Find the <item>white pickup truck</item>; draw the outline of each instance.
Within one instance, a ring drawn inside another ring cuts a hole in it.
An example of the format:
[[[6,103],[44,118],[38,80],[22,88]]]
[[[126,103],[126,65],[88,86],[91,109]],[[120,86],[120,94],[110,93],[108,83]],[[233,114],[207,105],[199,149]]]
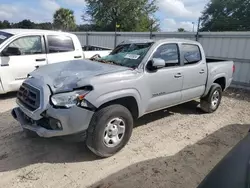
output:
[[[103,57],[109,55],[112,51],[112,49],[104,47],[97,46],[91,45],[84,45],[86,46],[82,46],[82,48],[85,60],[86,59],[90,59],[94,57],[97,58],[95,57],[100,57],[98,58]]]
[[[82,47],[76,35],[68,33],[57,31],[40,30],[28,29],[5,29],[0,31],[0,94],[18,90],[22,83],[27,77],[28,74],[40,66],[48,64],[56,63],[64,61],[68,61],[77,59],[90,58],[94,55],[98,55],[102,57],[109,54],[112,50],[107,50],[109,49],[94,51],[96,50],[87,51],[83,51],[84,47]]]

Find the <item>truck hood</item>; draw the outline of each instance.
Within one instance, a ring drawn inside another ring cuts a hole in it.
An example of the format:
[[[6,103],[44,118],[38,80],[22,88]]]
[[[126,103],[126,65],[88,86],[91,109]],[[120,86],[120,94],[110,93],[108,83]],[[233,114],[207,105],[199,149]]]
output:
[[[75,88],[83,87],[83,85],[79,85],[84,79],[84,83],[88,83],[86,79],[90,81],[93,77],[123,71],[130,70],[130,68],[119,66],[108,64],[101,63],[88,60],[78,60],[76,61],[70,61],[58,63],[47,65],[40,67],[28,75],[34,78],[38,79],[49,85],[53,93],[71,91]]]

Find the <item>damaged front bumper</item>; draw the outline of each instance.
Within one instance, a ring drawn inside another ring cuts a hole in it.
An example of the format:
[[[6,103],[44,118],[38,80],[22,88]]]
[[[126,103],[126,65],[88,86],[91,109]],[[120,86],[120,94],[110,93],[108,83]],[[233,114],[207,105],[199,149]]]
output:
[[[25,113],[25,110],[20,107],[14,108],[12,111],[12,115],[21,125],[22,129],[27,129],[36,133],[41,137],[47,137],[47,138],[51,137],[66,136],[81,133],[87,130],[94,112],[90,110],[82,108],[75,106],[68,109],[56,109],[51,106],[40,115],[43,117],[35,121],[31,114]]]

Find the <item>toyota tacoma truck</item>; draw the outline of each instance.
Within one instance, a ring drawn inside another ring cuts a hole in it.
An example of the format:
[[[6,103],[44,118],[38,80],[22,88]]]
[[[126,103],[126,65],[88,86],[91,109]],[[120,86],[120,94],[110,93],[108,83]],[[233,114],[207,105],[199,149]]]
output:
[[[55,137],[80,135],[85,140],[89,149],[97,155],[103,157],[109,157],[123,148],[129,140],[132,133],[134,120],[146,114],[200,98],[200,106],[203,111],[210,113],[216,111],[220,104],[223,91],[232,83],[234,68],[234,63],[230,61],[206,59],[204,51],[200,43],[182,39],[168,39],[156,41],[139,39],[124,41],[115,48],[108,56],[86,60],[79,60],[64,62],[43,66],[32,72],[19,89],[17,96],[18,107],[13,109],[12,114],[15,119],[20,122],[23,129],[29,136],[33,132],[41,137]]]

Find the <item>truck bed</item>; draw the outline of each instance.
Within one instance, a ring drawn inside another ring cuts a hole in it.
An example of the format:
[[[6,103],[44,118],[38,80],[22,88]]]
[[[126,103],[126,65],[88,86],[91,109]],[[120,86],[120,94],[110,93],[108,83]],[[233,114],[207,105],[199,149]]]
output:
[[[234,66],[234,62],[232,61],[218,59],[214,59],[206,58],[207,62],[208,72],[207,85],[207,89],[205,93],[206,94],[215,80],[220,77],[225,78],[225,84],[223,89],[228,88],[231,83],[233,78]]]

